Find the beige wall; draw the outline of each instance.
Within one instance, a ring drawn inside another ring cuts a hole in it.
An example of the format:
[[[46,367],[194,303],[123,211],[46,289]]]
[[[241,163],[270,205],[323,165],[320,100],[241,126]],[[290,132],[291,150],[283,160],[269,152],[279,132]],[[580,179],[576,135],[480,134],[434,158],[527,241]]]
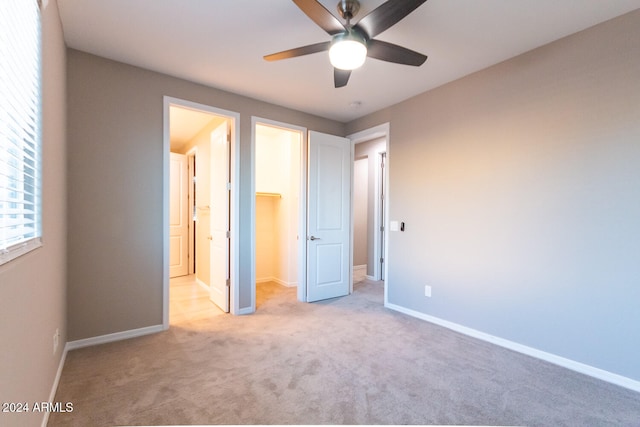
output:
[[[276,277],[277,265],[280,259],[280,249],[279,247],[277,215],[276,208],[282,200],[278,197],[262,195],[256,195],[256,283],[272,281]]]
[[[238,244],[240,253],[240,287],[239,304],[241,309],[251,308],[251,258],[250,241],[252,192],[250,183],[251,151],[251,117],[256,116],[333,134],[344,135],[344,125],[339,123],[98,57],[70,49],[68,53],[68,127],[69,219],[70,225],[68,247],[69,272],[68,303],[69,340],[75,340],[162,324],[162,249],[163,99],[165,95],[240,113],[240,211]]]
[[[353,218],[353,266],[363,266],[367,264],[368,221],[367,212],[369,192],[368,185],[368,164],[369,162],[367,157],[360,158],[356,155],[354,160],[353,181]]]
[[[640,381],[640,309],[640,78],[640,9],[474,74],[349,124],[347,131],[351,133],[390,121],[389,171],[390,220],[405,221],[407,231],[389,233],[388,286],[389,303],[419,314],[428,315]],[[424,285],[432,285],[432,298],[424,297]]]
[[[50,0],[42,15],[43,65],[42,86],[43,96],[43,247],[0,267],[0,402],[25,402],[48,401],[66,340],[66,283],[65,279],[66,261],[65,255],[66,225],[65,213],[66,195],[65,168],[66,143],[65,126],[65,49],[56,0]],[[41,426],[44,413],[32,413],[0,414],[0,423],[4,426]],[[60,331],[60,344],[57,351],[53,354],[53,336],[57,327]]]

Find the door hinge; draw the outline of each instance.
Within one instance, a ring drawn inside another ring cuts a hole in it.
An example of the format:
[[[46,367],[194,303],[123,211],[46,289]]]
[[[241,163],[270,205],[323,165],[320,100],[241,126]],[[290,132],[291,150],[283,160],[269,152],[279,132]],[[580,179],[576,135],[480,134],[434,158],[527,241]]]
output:
[[[384,263],[384,258],[380,258],[380,263]]]
[[[380,229],[381,232],[384,231],[384,226],[381,226]]]
[[[226,287],[230,287],[230,279],[226,279]]]
[[[230,231],[226,231],[226,238],[230,238]]]
[[[229,181],[226,185],[226,188],[229,192],[231,189],[231,184]]]

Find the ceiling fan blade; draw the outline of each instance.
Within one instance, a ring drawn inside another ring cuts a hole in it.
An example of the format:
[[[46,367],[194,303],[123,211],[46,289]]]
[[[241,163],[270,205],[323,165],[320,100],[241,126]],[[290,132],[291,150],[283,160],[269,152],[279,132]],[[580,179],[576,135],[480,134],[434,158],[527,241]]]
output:
[[[397,23],[412,12],[428,0],[389,0],[358,21],[355,26],[360,29],[365,31],[370,39],[381,33]]]
[[[326,32],[331,35],[339,34],[346,30],[343,24],[321,4],[315,0],[292,0],[305,14]]]
[[[268,61],[274,61],[302,56],[306,55],[320,52],[328,50],[331,42],[322,42],[314,44],[296,48],[264,56],[263,58]]]
[[[420,66],[426,61],[427,56],[400,46],[379,40],[369,40],[367,47],[367,56],[373,58],[381,60],[405,65]]]
[[[351,72],[351,70],[343,70],[335,68],[334,69],[334,80],[335,88],[338,88],[346,86],[348,82]]]

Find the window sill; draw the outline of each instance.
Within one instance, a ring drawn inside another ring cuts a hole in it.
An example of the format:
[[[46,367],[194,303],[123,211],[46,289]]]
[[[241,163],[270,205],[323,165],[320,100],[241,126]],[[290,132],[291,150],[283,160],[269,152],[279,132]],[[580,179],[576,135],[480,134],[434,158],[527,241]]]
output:
[[[0,266],[8,263],[13,260],[34,250],[42,246],[41,238],[36,238],[13,246],[5,250],[0,250]]]

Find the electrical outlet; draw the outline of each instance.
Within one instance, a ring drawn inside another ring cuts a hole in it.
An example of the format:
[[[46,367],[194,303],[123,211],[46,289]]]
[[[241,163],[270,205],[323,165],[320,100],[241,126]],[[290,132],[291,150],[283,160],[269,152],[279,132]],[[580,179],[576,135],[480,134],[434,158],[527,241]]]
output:
[[[429,297],[429,299],[432,295],[432,291],[431,286],[427,285],[425,285],[425,297]]]
[[[59,339],[60,335],[59,330],[57,327],[53,336],[53,354],[55,355],[57,351],[59,344]]]

